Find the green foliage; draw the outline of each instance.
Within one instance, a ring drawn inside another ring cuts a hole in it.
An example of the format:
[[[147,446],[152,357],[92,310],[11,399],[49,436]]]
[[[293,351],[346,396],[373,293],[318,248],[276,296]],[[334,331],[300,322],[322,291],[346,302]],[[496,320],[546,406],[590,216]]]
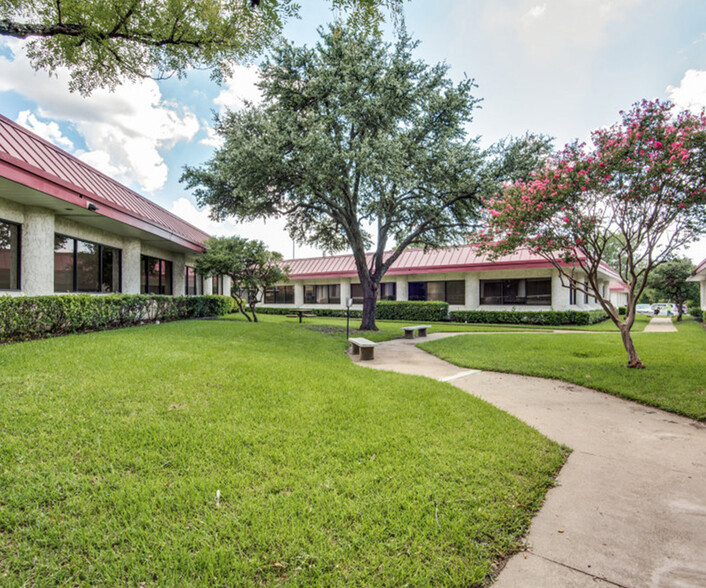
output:
[[[0,489],[0,584],[7,586],[161,586],[165,587],[244,586],[483,586],[499,562],[522,545],[522,539],[565,457],[564,449],[514,417],[450,385],[432,380],[361,368],[344,355],[345,339],[282,323],[254,326],[244,321],[190,321],[24,343],[0,348]]]
[[[450,320],[454,322],[470,323],[501,324],[553,325],[589,325],[606,320],[608,316],[603,310],[581,311],[510,311],[463,310],[450,312]]]
[[[322,317],[346,317],[346,309],[326,308],[316,308],[311,310],[312,314]],[[258,314],[279,315],[283,315],[292,314],[292,308],[262,307],[258,309]],[[350,317],[358,319],[362,317],[362,310],[350,310]]]
[[[259,54],[279,36],[286,21],[298,15],[299,5],[292,0],[269,0],[257,2],[250,0],[204,0],[197,2],[190,0],[151,0],[147,2],[136,2],[132,0],[63,0],[1,0],[0,5],[0,35],[31,39],[26,50],[34,68],[53,72],[62,67],[68,67],[71,72],[70,90],[88,94],[98,87],[113,89],[123,81],[155,76],[161,78],[176,75],[182,78],[190,68],[212,68],[212,78],[221,83],[232,70],[233,64]],[[332,6],[348,12],[352,21],[361,26],[377,29],[387,10],[396,18],[401,16],[403,0],[331,0]]]
[[[693,262],[687,258],[680,258],[662,264],[656,267],[649,276],[648,285],[654,290],[656,297],[676,304],[679,320],[681,320],[681,310],[684,303],[688,300],[700,300],[700,294],[699,283],[686,281],[691,276],[695,269]]]
[[[257,322],[255,307],[261,301],[264,290],[287,279],[287,270],[277,263],[282,260],[281,254],[268,250],[262,241],[248,239],[236,236],[229,237],[217,237],[206,240],[207,250],[197,259],[196,268],[201,275],[228,275],[231,280],[231,295],[238,309],[250,320],[245,309],[245,304],[249,307],[255,321]]]
[[[696,319],[700,321],[703,321],[703,314],[704,314],[702,309],[696,306],[692,306],[689,310],[690,315],[694,317]]]
[[[627,307],[625,306],[621,306],[618,308],[618,312],[619,316],[625,316],[627,312]]]
[[[73,295],[29,297],[0,296],[0,343],[114,328],[125,327],[158,320],[165,321],[223,315],[231,311],[231,300],[223,296],[185,296],[181,297],[154,295],[126,295],[116,294],[107,296]]]
[[[448,303],[439,301],[378,301],[376,311],[376,318],[390,320],[422,321],[423,322],[448,320],[449,307]]]

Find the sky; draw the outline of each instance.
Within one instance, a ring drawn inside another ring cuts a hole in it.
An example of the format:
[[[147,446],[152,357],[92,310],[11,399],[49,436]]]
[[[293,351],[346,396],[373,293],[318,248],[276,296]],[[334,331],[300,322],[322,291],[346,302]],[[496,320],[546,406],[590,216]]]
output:
[[[619,113],[640,99],[670,99],[681,108],[706,108],[706,0],[445,0],[410,0],[405,6],[405,23],[410,34],[421,42],[415,56],[430,64],[445,62],[454,81],[472,77],[477,85],[475,95],[483,100],[468,131],[485,147],[507,136],[535,132],[553,136],[558,147],[576,138],[587,141],[592,130],[618,121]],[[319,255],[317,249],[292,244],[280,219],[241,224],[232,220],[216,224],[179,180],[184,165],[198,165],[207,161],[219,144],[212,127],[213,114],[258,99],[256,65],[238,67],[222,87],[209,80],[208,72],[191,72],[186,79],[149,80],[121,85],[113,92],[98,90],[87,98],[69,92],[66,71],[52,77],[29,66],[20,41],[0,38],[0,112],[214,236],[237,234],[262,240],[287,258]],[[317,28],[336,18],[326,0],[302,0],[301,18],[287,23],[283,34],[294,43],[313,45],[318,37]],[[697,263],[706,257],[706,238],[685,252]]]

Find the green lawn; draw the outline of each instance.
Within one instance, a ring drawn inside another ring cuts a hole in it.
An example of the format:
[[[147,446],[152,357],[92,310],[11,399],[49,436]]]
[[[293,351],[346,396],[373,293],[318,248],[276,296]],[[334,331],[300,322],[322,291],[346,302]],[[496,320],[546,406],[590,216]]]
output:
[[[249,586],[258,584],[393,586],[405,584],[480,586],[501,558],[514,550],[565,458],[565,450],[514,418],[445,383],[359,368],[344,355],[345,338],[281,322],[189,321],[0,346],[0,585],[162,586]]]
[[[686,317],[682,323],[676,323],[679,333],[635,333],[633,338],[637,351],[648,369],[635,371],[627,368],[627,357],[619,337],[606,334],[528,334],[455,337],[422,344],[421,348],[457,365],[464,367],[553,378],[575,383],[701,420],[706,420],[706,378],[703,373],[706,362],[706,331],[693,319]]]
[[[608,320],[600,323],[584,326],[549,326],[459,323],[441,322],[431,322],[432,327],[428,332],[492,332],[515,333],[519,331],[537,331],[542,332],[558,330],[599,331],[618,333],[617,327]],[[265,323],[284,324],[311,329],[332,334],[339,334],[345,338],[346,326],[346,318],[326,317],[305,318],[302,324],[298,325],[298,318],[288,318],[282,315],[258,314],[259,321]],[[357,331],[361,319],[350,319],[350,329],[352,336],[362,336],[376,342],[402,337],[401,327],[419,323],[412,321],[393,321],[377,320],[376,324],[379,330],[375,332],[365,331]],[[634,332],[642,331],[650,319],[642,315],[636,317],[636,321],[633,327]],[[225,320],[246,321],[242,314],[237,313],[226,316]]]

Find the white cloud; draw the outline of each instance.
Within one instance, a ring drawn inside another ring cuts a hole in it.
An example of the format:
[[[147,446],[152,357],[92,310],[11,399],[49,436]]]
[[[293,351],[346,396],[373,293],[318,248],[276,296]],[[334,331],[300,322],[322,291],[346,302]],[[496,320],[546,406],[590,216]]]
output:
[[[528,11],[528,15],[534,18],[538,18],[542,16],[546,12],[547,6],[546,2],[541,5],[537,5],[533,7]]]
[[[226,110],[237,110],[243,107],[247,103],[258,104],[262,102],[262,95],[260,89],[255,85],[258,83],[260,76],[258,67],[253,65],[249,66],[235,65],[233,68],[233,73],[225,81],[225,86],[214,100],[215,104],[219,106],[222,115]]]
[[[73,150],[74,146],[72,141],[63,135],[57,123],[52,121],[48,123],[42,122],[33,114],[28,110],[24,110],[19,112],[16,122],[57,146],[67,150]]]
[[[666,89],[669,98],[679,109],[683,110],[688,109],[697,112],[706,107],[706,71],[690,69],[684,75],[679,86],[675,86],[669,85]]]
[[[24,55],[22,42],[3,39],[2,44],[13,52],[13,60],[0,56],[0,70],[4,71],[0,79],[0,91],[14,91],[38,103],[37,113],[41,118],[70,122],[85,141],[87,151],[75,153],[83,160],[89,162],[116,179],[127,184],[135,184],[149,193],[162,188],[167,180],[168,169],[159,151],[171,148],[176,142],[192,139],[199,129],[199,122],[195,115],[187,109],[163,100],[157,83],[152,79],[120,85],[114,92],[98,88],[89,98],[68,92],[68,74],[66,70],[59,70],[56,76],[50,76],[44,71],[35,72]]]
[[[280,252],[287,259],[291,259],[293,250],[292,241],[286,232],[284,219],[274,219],[266,221],[257,221],[238,223],[228,220],[221,222],[213,221],[209,215],[209,208],[198,209],[188,198],[182,197],[173,202],[169,211],[213,236],[227,236],[236,235],[250,239],[262,240],[271,250]],[[317,249],[309,246],[295,246],[295,254],[297,258],[322,255]]]
[[[207,136],[199,141],[199,143],[205,145],[210,146],[215,148],[219,148],[223,146],[224,142],[223,138],[217,134],[216,129],[209,124],[210,123],[204,121],[202,125],[206,132]]]

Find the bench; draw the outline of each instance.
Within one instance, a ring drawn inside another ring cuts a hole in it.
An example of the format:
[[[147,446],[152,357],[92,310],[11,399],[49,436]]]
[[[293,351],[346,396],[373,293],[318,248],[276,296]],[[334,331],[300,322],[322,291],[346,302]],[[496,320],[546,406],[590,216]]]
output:
[[[401,330],[403,330],[405,334],[405,339],[413,339],[415,331],[418,331],[418,337],[427,337],[427,329],[431,328],[431,325],[418,325],[412,326],[402,327]]]
[[[299,321],[301,324],[303,316],[305,318],[315,318],[316,316],[317,315],[310,313],[305,312],[307,311],[302,311],[296,310],[289,314],[286,314],[285,317],[290,318],[299,318]]]
[[[361,361],[366,360],[374,360],[374,347],[378,344],[363,338],[349,338],[348,340],[351,345],[352,354],[356,355],[360,353],[360,357]]]

